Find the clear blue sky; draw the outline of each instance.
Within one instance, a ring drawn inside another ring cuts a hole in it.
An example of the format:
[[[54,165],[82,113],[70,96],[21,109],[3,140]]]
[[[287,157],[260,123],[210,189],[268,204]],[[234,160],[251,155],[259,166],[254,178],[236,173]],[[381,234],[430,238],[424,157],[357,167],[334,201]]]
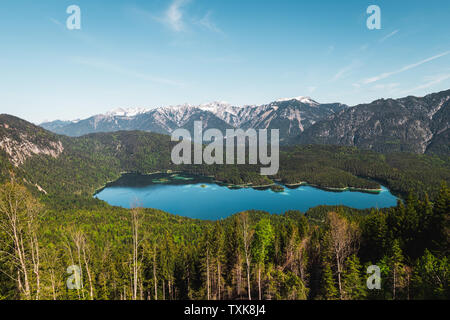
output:
[[[102,0],[1,0],[0,8],[0,113],[10,113],[34,122],[57,119],[77,119],[119,107],[154,107],[186,103],[197,104],[216,100],[229,102],[236,105],[266,103],[279,98],[304,95],[321,102],[342,102],[352,105],[381,98],[425,94],[450,88],[450,0],[371,1],[353,0],[310,0],[138,0],[124,1]],[[81,30],[67,30],[66,25],[66,8],[73,3],[81,8]],[[381,8],[382,30],[368,30],[366,8],[374,3]]]

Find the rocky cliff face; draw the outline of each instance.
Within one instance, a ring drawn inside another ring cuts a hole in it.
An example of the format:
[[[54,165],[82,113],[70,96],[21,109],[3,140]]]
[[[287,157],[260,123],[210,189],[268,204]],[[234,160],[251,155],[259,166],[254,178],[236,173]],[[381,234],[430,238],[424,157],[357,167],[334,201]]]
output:
[[[292,137],[302,134],[307,129],[319,121],[328,119],[332,116],[348,108],[347,106],[339,103],[331,104],[320,104],[316,102],[306,103],[296,99],[273,102],[269,104],[253,108],[250,113],[251,115],[240,124],[245,129],[251,128],[256,129],[279,129],[281,142],[284,143]]]
[[[316,143],[355,146],[382,152],[405,151],[418,153],[433,152],[445,154],[449,144],[450,90],[438,93],[431,94],[422,98],[414,97],[408,97],[400,99],[383,99],[349,108],[333,116],[328,120],[318,122],[300,135],[289,141],[293,143]]]
[[[18,118],[7,115],[0,115],[0,150],[5,152],[11,163],[16,167],[24,163],[26,159],[34,155],[42,154],[51,156],[55,158],[59,156],[64,151],[63,143],[54,135],[40,128]]]

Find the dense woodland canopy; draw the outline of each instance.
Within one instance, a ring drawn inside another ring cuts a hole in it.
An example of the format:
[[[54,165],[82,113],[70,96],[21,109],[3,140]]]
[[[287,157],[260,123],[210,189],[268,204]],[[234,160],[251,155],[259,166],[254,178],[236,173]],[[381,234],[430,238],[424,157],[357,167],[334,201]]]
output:
[[[12,181],[2,185],[0,189],[0,271],[0,298],[9,299],[272,299],[449,299],[449,234],[450,190],[444,183],[434,203],[427,200],[421,201],[413,194],[395,208],[380,210],[356,210],[343,207],[318,207],[304,214],[295,210],[278,215],[254,211],[244,212],[216,222],[193,220],[150,209],[137,208],[130,210],[110,206],[98,200],[81,200],[37,201],[26,188]],[[382,290],[367,290],[367,266],[377,264],[382,270]],[[81,265],[83,287],[78,290],[68,290],[66,268],[72,265]]]
[[[65,149],[57,158],[42,154],[30,157],[21,165],[13,166],[5,152],[0,151],[0,299],[278,299],[449,299],[449,255],[450,171],[448,157],[401,153],[381,154],[349,147],[327,146],[308,146],[288,147],[281,150],[280,171],[276,177],[261,177],[257,166],[173,166],[170,162],[171,143],[168,137],[144,132],[121,132],[69,138],[38,130],[14,118],[9,120],[10,125],[32,134],[37,143],[60,139]],[[111,206],[92,197],[92,193],[109,181],[115,180],[124,172],[148,172],[175,170],[213,176],[218,180],[236,185],[250,183],[256,185],[267,184],[277,179],[286,184],[295,184],[303,181],[326,188],[356,187],[374,189],[381,183],[403,198],[395,208],[376,210],[358,210],[345,207],[320,206],[305,213],[290,211],[278,216],[258,211],[243,212],[220,221],[204,221],[189,219],[152,209],[136,208],[129,210]],[[367,267],[375,264],[381,268],[382,290],[367,290]],[[81,268],[82,288],[74,290],[67,289],[67,267],[77,265]]]
[[[433,199],[437,195],[441,181],[450,182],[450,164],[449,157],[411,154],[405,153],[381,154],[352,147],[332,146],[302,146],[282,148],[280,152],[280,170],[276,176],[268,177],[260,175],[260,167],[252,165],[173,165],[170,160],[170,153],[174,144],[170,141],[169,137],[145,132],[117,132],[119,133],[96,134],[64,141],[65,151],[57,158],[39,155],[28,159],[18,173],[31,183],[39,185],[50,194],[83,194],[87,197],[107,182],[117,180],[123,172],[149,173],[169,170],[180,171],[214,177],[222,182],[234,185],[242,185],[250,183],[254,185],[269,185],[276,179],[286,184],[295,184],[303,182],[325,188],[342,188],[351,187],[365,189],[378,189],[381,183],[397,194],[404,197],[413,189],[422,200],[426,193]]]

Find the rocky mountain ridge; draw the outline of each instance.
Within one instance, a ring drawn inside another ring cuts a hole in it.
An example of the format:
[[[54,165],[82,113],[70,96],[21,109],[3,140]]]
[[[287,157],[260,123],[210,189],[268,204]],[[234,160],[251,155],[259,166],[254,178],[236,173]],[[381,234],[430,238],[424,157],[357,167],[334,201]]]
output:
[[[70,136],[78,136],[98,132],[108,132],[124,130],[137,130],[168,134],[179,128],[185,128],[192,131],[194,121],[203,121],[204,128],[215,128],[224,132],[227,129],[239,128],[244,129],[280,129],[280,135],[282,140],[302,132],[313,124],[347,108],[347,106],[338,103],[332,104],[321,104],[307,97],[298,97],[279,100],[268,104],[257,106],[244,106],[238,107],[222,102],[214,102],[197,106],[187,104],[183,105],[158,108],[149,110],[141,109],[119,109],[103,114],[96,115],[84,120],[68,121],[54,121],[41,124],[42,127],[53,132]]]

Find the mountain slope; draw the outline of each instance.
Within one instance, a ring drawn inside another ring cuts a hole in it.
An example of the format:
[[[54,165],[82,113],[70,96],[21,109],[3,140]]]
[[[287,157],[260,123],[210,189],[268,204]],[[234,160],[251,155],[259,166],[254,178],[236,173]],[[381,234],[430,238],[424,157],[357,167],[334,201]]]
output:
[[[21,119],[10,115],[0,114],[0,149],[4,151],[9,158],[12,164],[17,167],[25,162],[26,160],[34,155],[44,154],[56,158],[63,152],[64,148],[60,139],[55,135]]]
[[[347,106],[340,104],[320,104],[307,97],[296,97],[298,98],[281,99],[266,105],[237,107],[221,102],[215,102],[198,106],[185,105],[174,107],[159,108],[147,111],[141,110],[128,112],[122,109],[104,114],[94,116],[84,120],[68,122],[56,121],[41,124],[42,127],[53,132],[70,136],[80,136],[91,133],[102,132],[111,132],[123,130],[140,130],[165,134],[169,134],[178,128],[186,128],[192,132],[194,121],[203,121],[204,129],[214,128],[221,130],[224,134],[226,129],[240,128],[245,129],[280,129],[280,136],[282,140],[297,135],[313,124],[343,110]]]
[[[0,142],[9,141],[0,145],[0,180],[8,179],[10,172],[37,192],[65,198],[75,195],[91,198],[93,192],[109,181],[114,181],[124,172],[134,172],[145,173],[168,170],[182,171],[215,177],[215,179],[226,183],[237,184],[268,182],[267,177],[260,177],[259,166],[243,165],[188,165],[176,166],[171,163],[170,155],[175,142],[171,142],[169,136],[141,131],[125,131],[91,134],[80,137],[69,137],[55,134],[13,116],[0,115]],[[450,182],[450,169],[449,158],[401,153],[383,155],[372,151],[359,150],[355,147],[323,146],[309,146],[283,147],[280,151],[280,172],[272,179],[279,179],[282,183],[295,184],[304,181],[325,188],[377,188],[379,181],[396,193],[405,196],[410,189],[422,195],[427,191],[431,198],[437,195],[441,181]]]
[[[318,121],[324,120],[337,113],[347,108],[347,106],[339,103],[331,104],[319,104],[315,102],[308,104],[296,99],[284,100],[257,107],[254,107],[251,111],[252,116],[242,121],[241,126],[246,129],[252,128],[255,129],[279,129],[281,142],[292,137],[300,134]]]
[[[450,112],[450,90],[432,94],[422,98],[414,97],[408,97],[400,99],[383,99],[349,108],[335,115],[331,119],[318,122],[290,141],[290,143],[308,144],[312,143],[353,146],[383,152],[393,152],[404,151],[417,153],[436,152],[448,155],[449,143],[448,135]]]
[[[164,134],[169,134],[178,128],[187,128],[192,134],[194,121],[203,121],[203,129],[216,128],[225,133],[226,129],[238,128],[245,129],[280,129],[280,143],[285,145],[308,144],[323,144],[355,146],[380,152],[396,152],[433,153],[449,155],[450,90],[421,97],[407,97],[399,99],[380,99],[368,104],[362,104],[352,107],[337,103],[331,104],[321,104],[307,97],[285,98],[265,105],[236,107],[222,102],[215,102],[198,106],[185,105],[148,110],[136,109],[129,111],[121,109],[106,114],[94,116],[84,120],[69,122],[56,121],[42,124],[43,127],[56,133],[71,136],[81,136],[85,134],[100,132],[111,132],[123,130],[139,130]]]

